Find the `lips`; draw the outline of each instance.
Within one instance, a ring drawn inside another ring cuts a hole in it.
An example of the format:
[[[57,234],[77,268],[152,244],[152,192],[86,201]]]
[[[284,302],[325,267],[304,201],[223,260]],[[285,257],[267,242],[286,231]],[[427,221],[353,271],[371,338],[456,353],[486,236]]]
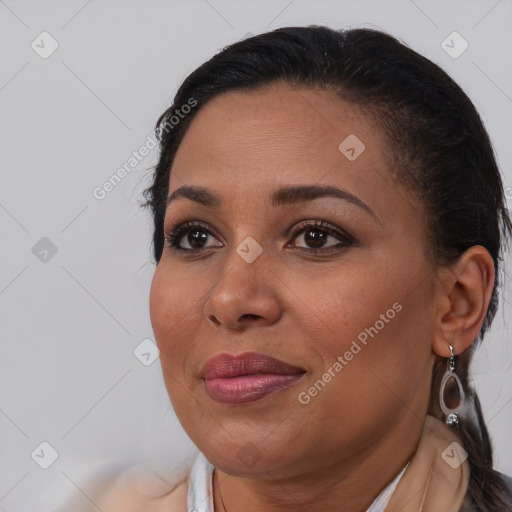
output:
[[[209,360],[205,365],[201,373],[205,383],[207,394],[215,401],[224,403],[239,404],[258,400],[278,390],[288,387],[302,377],[307,372],[302,368],[291,365],[280,360],[261,354],[249,352],[236,356],[225,354],[221,354]]]

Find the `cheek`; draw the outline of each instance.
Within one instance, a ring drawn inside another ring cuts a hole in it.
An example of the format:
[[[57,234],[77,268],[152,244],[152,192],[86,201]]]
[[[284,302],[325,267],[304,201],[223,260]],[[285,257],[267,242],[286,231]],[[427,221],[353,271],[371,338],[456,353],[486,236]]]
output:
[[[353,421],[369,421],[379,411],[383,419],[388,414],[398,414],[405,407],[413,406],[415,394],[419,392],[421,396],[428,392],[430,379],[429,371],[432,354],[431,345],[433,324],[432,319],[432,302],[428,285],[418,287],[416,279],[401,272],[401,281],[387,278],[385,272],[380,283],[374,276],[367,288],[348,288],[341,294],[333,294],[331,313],[329,325],[329,333],[324,329],[326,336],[323,349],[324,371],[342,356],[342,369],[333,381],[329,400],[343,404],[343,410],[359,410],[360,419],[352,418]],[[326,301],[332,298],[327,295]],[[346,308],[340,308],[344,303]]]
[[[198,314],[194,309],[194,303],[197,310],[198,295],[190,292],[198,287],[184,286],[175,272],[168,268],[165,262],[161,261],[155,271],[150,290],[149,305],[151,322],[156,342],[160,351],[160,363],[165,386],[172,405],[183,424],[188,424],[191,413],[189,405],[190,401],[190,391],[187,382],[185,363],[188,352],[194,345],[194,326],[199,325],[200,320],[193,316]]]
[[[149,302],[149,309],[152,328],[161,351],[162,349],[161,344],[165,328],[172,319],[174,309],[173,306],[175,302],[169,288],[166,284],[165,273],[163,273],[159,262],[155,271],[151,284]]]
[[[298,272],[291,276],[288,284],[298,299],[296,303],[301,312],[297,317],[309,338],[318,351],[331,359],[349,349],[352,341],[359,338],[363,342],[375,333],[375,326],[379,334],[389,331],[389,325],[396,322],[400,315],[398,311],[402,293],[389,268],[378,269],[374,261],[361,261],[357,264],[348,264],[342,268],[333,268],[318,273]]]
[[[382,258],[359,265],[355,271],[330,272],[329,277],[316,275],[316,279],[301,278],[299,274],[294,277],[293,289],[299,297],[302,311],[300,324],[315,353],[317,363],[313,366],[316,375],[331,368],[340,356],[344,359],[343,366],[344,378],[355,379],[361,377],[362,373],[374,372],[374,380],[380,378],[394,388],[409,380],[421,379],[427,362],[430,358],[433,321],[432,291],[427,280],[421,281],[417,275],[428,275],[427,270],[419,256],[417,261],[406,266],[400,263],[399,258]]]
[[[172,370],[175,375],[177,369],[182,366],[184,351],[187,344],[185,340],[189,340],[191,346],[193,339],[192,327],[198,325],[197,313],[197,305],[203,293],[198,283],[194,281],[194,287],[180,281],[180,276],[170,270],[163,260],[157,267],[151,285],[149,301],[150,318],[156,341],[161,353],[161,362],[163,370]]]

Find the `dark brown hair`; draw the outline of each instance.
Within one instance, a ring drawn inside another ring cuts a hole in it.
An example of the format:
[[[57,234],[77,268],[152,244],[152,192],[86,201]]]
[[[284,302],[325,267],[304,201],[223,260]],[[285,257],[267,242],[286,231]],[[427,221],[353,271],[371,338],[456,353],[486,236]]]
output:
[[[163,226],[171,167],[177,150],[192,120],[201,107],[214,97],[228,91],[253,90],[280,82],[299,87],[306,87],[335,92],[341,99],[357,106],[372,116],[388,138],[392,149],[388,158],[397,180],[413,191],[427,211],[427,231],[433,262],[437,265],[449,265],[457,260],[465,250],[477,244],[485,247],[492,256],[496,271],[495,284],[488,310],[476,343],[460,357],[457,370],[470,403],[475,411],[477,422],[461,422],[457,432],[469,456],[471,475],[467,498],[476,511],[503,511],[511,508],[503,482],[493,468],[492,448],[477,396],[468,381],[469,364],[474,346],[480,341],[493,320],[498,304],[498,287],[501,277],[503,248],[512,231],[512,226],[505,204],[503,186],[489,137],[478,113],[466,94],[441,68],[386,33],[368,29],[336,30],[320,26],[280,28],[230,45],[190,74],[178,90],[172,106],[162,114],[157,124],[161,152],[151,186],[143,193],[154,219],[153,249],[156,262],[160,260],[164,244]],[[439,357],[434,366],[429,414],[445,419],[437,404],[440,380],[446,368],[446,361]],[[194,105],[187,115],[175,117],[184,105]]]

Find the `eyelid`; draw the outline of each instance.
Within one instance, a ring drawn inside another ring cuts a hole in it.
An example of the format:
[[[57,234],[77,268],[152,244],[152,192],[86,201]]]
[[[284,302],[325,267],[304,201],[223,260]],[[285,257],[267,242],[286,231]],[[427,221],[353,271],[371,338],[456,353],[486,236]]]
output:
[[[179,247],[175,242],[179,242],[190,231],[195,228],[201,228],[209,234],[213,236],[217,239],[221,238],[216,235],[215,230],[207,223],[197,220],[185,220],[181,219],[171,224],[173,225],[164,228],[164,236],[165,246],[175,250],[183,252],[198,253],[204,250],[210,249],[212,247],[207,247],[200,249],[187,249]]]
[[[293,238],[309,228],[318,228],[325,231],[331,235],[331,236],[340,237],[350,241],[353,243],[357,243],[357,239],[345,230],[338,227],[328,221],[311,219],[305,219],[300,221],[296,221],[288,228],[284,231],[283,236],[288,236],[292,230],[291,228],[297,226],[297,228],[292,231]]]
[[[223,246],[224,244],[216,233],[215,229],[207,223],[196,219],[188,220],[182,218],[169,226],[164,228],[164,234],[165,246],[183,253],[199,254],[212,248],[212,246],[195,249],[181,248],[178,243],[194,228],[201,228],[209,235],[217,239]],[[286,238],[291,237],[291,241],[287,242],[286,247],[289,247],[299,235],[310,229],[318,229],[339,240],[340,244],[344,244],[345,247],[358,244],[357,239],[348,232],[325,220],[313,219],[303,219],[299,221],[295,221],[288,227],[283,230],[282,236]],[[324,248],[313,248],[297,247],[297,249],[304,249],[311,253],[318,252],[327,252],[335,247],[332,246]]]

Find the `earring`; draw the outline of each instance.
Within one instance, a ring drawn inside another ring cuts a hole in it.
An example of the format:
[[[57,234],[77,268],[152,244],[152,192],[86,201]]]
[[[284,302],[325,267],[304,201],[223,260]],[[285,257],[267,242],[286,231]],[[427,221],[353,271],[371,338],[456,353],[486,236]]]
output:
[[[459,421],[459,412],[464,406],[465,396],[462,384],[458,376],[455,372],[456,364],[456,358],[452,346],[449,345],[451,353],[448,362],[448,367],[442,379],[440,387],[439,400],[440,407],[446,417],[445,420],[446,424],[453,427],[458,425]],[[456,384],[457,384],[459,397],[459,402],[457,406],[453,408],[449,408],[444,401],[445,387],[450,379],[454,379]]]

